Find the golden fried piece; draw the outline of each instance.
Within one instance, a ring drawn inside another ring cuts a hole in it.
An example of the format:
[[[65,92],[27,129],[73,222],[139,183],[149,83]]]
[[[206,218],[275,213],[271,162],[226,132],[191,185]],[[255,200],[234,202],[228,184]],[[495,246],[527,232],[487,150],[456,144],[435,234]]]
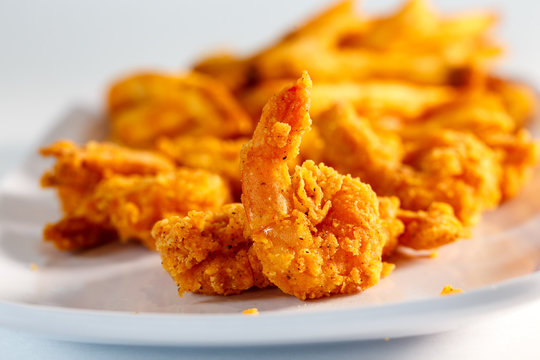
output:
[[[533,116],[537,111],[537,105],[536,96],[532,89],[522,84],[504,79],[500,78],[490,77],[487,82],[488,89],[496,94],[501,100],[505,107],[507,112],[515,122],[515,128],[522,128]]]
[[[101,229],[105,230],[107,239],[113,237],[109,234],[114,230],[122,241],[134,238],[138,239],[151,249],[155,246],[149,232],[156,221],[171,215],[184,215],[191,210],[217,209],[223,204],[232,201],[227,183],[219,176],[205,171],[182,168],[176,170],[172,163],[161,155],[150,152],[133,150],[110,144],[91,142],[81,148],[69,142],[58,142],[42,150],[43,155],[57,157],[57,161],[52,170],[45,173],[42,179],[43,187],[57,187],[65,218],[57,224],[49,226],[45,233],[46,240],[54,241],[60,249],[73,249],[93,246],[100,243]],[[96,230],[87,230],[93,226]]]
[[[530,179],[533,170],[540,160],[540,142],[537,140],[532,140],[528,131],[523,128],[515,133],[495,133],[485,137],[484,142],[495,151],[501,165],[502,171],[500,182],[500,189],[503,200],[507,200],[515,196],[523,186]]]
[[[473,12],[450,17],[443,17],[434,12],[425,0],[411,0],[393,15],[381,18],[368,18],[355,12],[355,1],[342,1],[288,34],[274,45],[250,57],[238,58],[228,55],[216,55],[200,62],[194,68],[225,82],[235,92],[271,80],[294,79],[306,69],[317,82],[364,81],[368,79],[390,79],[422,84],[461,86],[483,80],[493,58],[501,54],[501,49],[488,37],[488,32],[495,22],[496,16],[488,12]]]
[[[168,172],[174,170],[174,163],[162,155],[153,152],[133,150],[110,143],[102,143],[91,141],[81,147],[68,140],[61,140],[39,150],[41,155],[55,157],[56,162],[52,170],[46,172],[41,179],[41,186],[46,187],[60,187],[64,186],[90,188],[103,179],[115,174],[122,175],[152,175],[161,172]]]
[[[453,242],[461,238],[470,236],[468,229],[463,227],[459,220],[455,217],[452,207],[445,203],[435,202],[430,205],[426,211],[421,211],[399,210],[396,217],[403,222],[405,231],[399,238],[399,244],[408,247],[418,250],[423,250],[436,248]]]
[[[496,19],[491,13],[481,13],[466,15],[449,19],[442,19],[430,10],[423,0],[412,0],[402,9],[390,17],[381,19],[362,19],[355,14],[354,3],[350,1],[343,2],[319,17],[325,21],[314,21],[318,26],[309,25],[294,32],[272,47],[253,57],[252,64],[258,78],[262,80],[294,77],[307,69],[316,81],[354,81],[376,78],[396,79],[425,84],[453,84],[462,79],[465,72],[474,73],[477,69],[486,67],[492,57],[499,54],[500,49],[487,40],[486,32]]]
[[[176,216],[165,219],[156,223],[152,231],[156,246],[161,255],[163,267],[177,283],[179,294],[186,292],[192,292],[210,295],[228,295],[237,294],[253,287],[263,288],[269,286],[269,282],[262,272],[262,267],[251,247],[252,243],[246,224],[245,212],[242,204],[235,203],[226,205],[217,211],[192,211],[184,218]]]
[[[171,172],[148,176],[127,176],[115,175],[102,181],[78,198],[78,201],[70,200],[75,206],[64,216],[68,219],[83,219],[99,228],[113,229],[118,233],[118,238],[121,242],[136,239],[150,249],[154,249],[155,245],[150,233],[151,229],[155,222],[169,216],[176,215],[185,215],[191,210],[207,210],[218,209],[222,204],[232,201],[227,184],[217,175],[202,170],[178,169]],[[83,242],[75,239],[71,247],[75,248],[78,244],[92,246],[96,241]],[[45,239],[57,243],[57,238],[48,236],[46,232]],[[60,241],[64,242],[67,236],[63,236]],[[60,249],[68,246],[59,245]]]
[[[128,177],[116,176],[100,183],[88,200],[81,212],[90,219],[97,222],[110,222],[113,228],[117,230],[121,240],[136,238],[149,248],[154,250],[154,241],[150,234],[151,229],[155,222],[171,215],[185,215],[191,210],[214,210],[231,201],[231,196],[226,182],[219,176],[203,170],[180,168],[172,172],[144,177],[132,176]]]
[[[225,140],[214,137],[204,136],[183,136],[175,138],[163,138],[158,141],[157,146],[157,150],[173,159],[178,165],[193,168],[201,168],[219,174],[229,181],[233,193],[239,196],[241,192],[240,175],[240,149],[249,139],[243,138],[232,140]]]
[[[445,130],[428,132],[409,142],[400,150],[401,146],[392,134],[377,133],[367,120],[357,116],[351,106],[338,105],[319,117],[317,123],[320,134],[327,146],[322,159],[318,159],[334,167],[340,172],[349,173],[372,185],[375,191],[382,196],[396,196],[400,199],[402,208],[413,210],[426,210],[433,202],[444,202],[451,205],[457,217],[467,225],[477,222],[481,212],[497,205],[500,200],[499,180],[501,171],[496,154],[471,134]],[[388,151],[386,144],[394,142],[396,151]],[[329,146],[335,143],[341,146]]]
[[[43,232],[44,240],[53,243],[57,249],[64,251],[74,251],[96,247],[100,245],[116,241],[119,238],[117,233],[113,228],[105,227],[101,224],[96,224],[89,221],[83,217],[80,218],[67,216],[55,224],[47,224]]]
[[[404,126],[399,132],[405,142],[414,142],[424,137],[426,133],[433,133],[447,129],[452,129],[467,133],[472,133],[495,153],[501,168],[500,179],[500,191],[502,195],[502,200],[506,200],[514,196],[529,178],[533,168],[539,159],[539,143],[531,139],[527,130],[518,127],[524,120],[525,106],[512,110],[506,106],[503,96],[492,92],[481,92],[464,96],[456,103],[440,108],[429,116],[416,123]],[[514,92],[513,97],[523,93],[517,90],[507,90]],[[514,116],[509,112],[513,110]]]
[[[254,73],[248,59],[243,59],[237,58],[230,54],[221,52],[212,55],[200,60],[200,61],[193,65],[193,70],[200,73],[208,75],[213,78],[218,80],[228,88],[233,93],[245,87],[250,85],[256,81]]]
[[[383,256],[388,256],[392,254],[399,244],[399,240],[405,230],[404,224],[398,217],[402,211],[400,208],[400,202],[398,198],[393,196],[391,197],[378,197],[379,207],[379,213],[381,218],[382,226],[385,236],[383,251]]]
[[[265,109],[251,141],[243,147],[241,168],[243,192],[242,200],[253,240],[253,248],[262,265],[264,275],[284,292],[302,299],[323,297],[338,293],[351,293],[372,286],[378,282],[382,268],[381,255],[385,240],[377,197],[370,187],[349,176],[344,176],[322,164],[317,166],[311,161],[307,161],[290,176],[286,159],[298,156],[301,137],[310,128],[309,107],[311,81],[306,73],[302,78],[292,87],[285,89],[270,100]]]
[[[337,102],[349,102],[353,104],[357,112],[367,116],[397,116],[403,121],[417,118],[440,106],[448,104],[455,100],[458,94],[455,89],[447,86],[426,85],[422,86],[400,81],[368,81],[361,83],[350,82],[330,83],[320,82],[313,86],[312,93],[312,100],[310,115],[315,119],[322,113],[330,108]],[[261,83],[255,87],[247,89],[239,94],[239,101],[249,114],[254,118],[259,118],[264,105],[272,95],[291,83],[290,80],[275,80]]]
[[[253,241],[249,235],[249,227],[246,222],[245,211],[242,204],[226,204],[217,211],[190,211],[186,217],[173,216],[157,222],[152,231],[152,235],[156,242],[156,248],[161,253],[163,267],[177,283],[180,295],[185,292],[192,292],[210,295],[227,295],[236,294],[253,287],[264,288],[272,285],[263,274],[261,265],[252,248]],[[385,252],[391,253],[397,243],[397,239],[404,229],[403,223],[398,219],[399,201],[395,198],[380,198],[379,202],[382,224],[385,231]]]
[[[46,188],[53,187],[57,188],[63,211],[69,213],[79,206],[82,199],[101,181],[114,175],[152,175],[162,172],[171,172],[174,168],[174,163],[162,155],[153,152],[128,149],[114,144],[91,141],[83,146],[79,146],[68,140],[60,140],[47,147],[40,149],[41,155],[55,157],[56,162],[52,169],[45,172],[41,179],[41,185]]]
[[[135,147],[152,147],[157,139],[161,137],[173,137],[181,135],[202,135],[215,136],[221,138],[232,138],[244,135],[250,135],[252,130],[251,120],[240,107],[224,85],[207,76],[193,72],[181,75],[170,75],[153,73],[137,74],[119,81],[111,87],[108,97],[108,108],[111,126],[111,136],[113,140],[125,145]]]

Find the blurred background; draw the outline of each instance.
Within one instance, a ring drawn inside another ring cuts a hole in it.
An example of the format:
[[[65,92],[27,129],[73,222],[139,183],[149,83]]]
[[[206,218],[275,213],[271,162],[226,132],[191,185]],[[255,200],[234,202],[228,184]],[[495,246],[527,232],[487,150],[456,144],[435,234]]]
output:
[[[235,0],[223,1],[214,0],[184,1],[163,0],[155,1],[102,0],[84,1],[50,0],[46,1],[14,0],[0,0],[0,175],[17,163],[25,152],[32,151],[41,134],[64,114],[79,103],[100,107],[108,84],[117,77],[136,70],[145,69],[175,70],[189,67],[196,59],[216,49],[226,49],[243,53],[249,53],[267,45],[300,21],[319,11],[335,1],[324,0],[284,0],[262,1]],[[496,36],[508,47],[500,71],[535,84],[540,84],[540,42],[535,38],[540,32],[540,2],[524,0],[519,1],[487,0],[433,0],[434,7],[442,11],[455,11],[485,8],[495,10],[501,16]],[[359,6],[368,13],[379,13],[394,9],[403,1],[389,0],[364,0]]]

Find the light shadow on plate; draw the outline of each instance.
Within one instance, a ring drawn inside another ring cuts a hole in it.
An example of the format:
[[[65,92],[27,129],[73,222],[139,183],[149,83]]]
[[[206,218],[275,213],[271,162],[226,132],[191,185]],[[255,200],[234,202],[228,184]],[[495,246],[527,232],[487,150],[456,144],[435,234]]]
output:
[[[190,294],[186,294],[182,297],[178,296],[176,285],[166,272],[161,267],[158,261],[146,263],[123,271],[112,271],[104,278],[93,280],[86,280],[82,283],[65,284],[62,288],[54,289],[43,287],[40,292],[42,295],[37,302],[30,299],[26,302],[71,308],[136,312],[198,314],[225,313],[240,314],[242,310],[256,306],[261,311],[268,311],[296,305],[297,300],[286,296],[274,290],[249,291],[242,295],[225,297]],[[268,302],[269,297],[279,301]],[[258,306],[257,300],[265,300]]]
[[[124,244],[114,243],[87,250],[75,252],[63,252],[56,249],[52,243],[47,243],[42,240],[41,228],[24,229],[20,227],[14,228],[5,228],[0,231],[0,251],[14,262],[28,268],[28,264],[34,263],[44,270],[49,269],[59,270],[60,269],[76,269],[80,266],[100,267],[110,263],[121,263],[131,261],[145,256],[150,252],[140,244]]]

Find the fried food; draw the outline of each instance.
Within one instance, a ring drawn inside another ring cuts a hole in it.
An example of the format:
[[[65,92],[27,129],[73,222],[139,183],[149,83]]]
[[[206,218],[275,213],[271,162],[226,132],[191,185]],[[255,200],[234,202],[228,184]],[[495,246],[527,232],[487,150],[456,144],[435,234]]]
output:
[[[251,134],[252,128],[251,120],[241,108],[223,84],[207,76],[193,72],[180,75],[173,75],[153,73],[136,74],[119,81],[112,86],[108,95],[108,109],[111,127],[111,137],[114,141],[131,147],[150,148],[155,145],[155,141],[161,137],[173,137],[181,135],[207,135],[227,139]]]
[[[44,241],[52,242],[58,250],[67,251],[74,251],[96,247],[111,242],[117,241],[118,235],[116,231],[110,227],[99,224],[93,223],[83,217],[77,217],[68,215],[56,223],[46,225],[43,232]]]
[[[57,188],[65,217],[59,223],[48,225],[44,233],[45,240],[54,242],[60,249],[71,250],[92,247],[112,240],[114,233],[121,242],[136,238],[150,249],[154,249],[154,241],[150,234],[153,224],[164,217],[174,215],[184,215],[191,210],[217,209],[222,205],[232,200],[227,183],[219,176],[206,171],[182,168],[175,169],[169,161],[158,154],[127,149],[114,145],[91,142],[86,146],[80,148],[69,142],[60,142],[42,150],[42,154],[57,156],[57,162],[52,171],[46,173],[42,179],[42,186]],[[67,174],[75,174],[68,178]]]
[[[204,136],[190,136],[186,135],[175,138],[163,138],[158,141],[157,146],[157,150],[166,155],[175,161],[177,165],[193,168],[199,168],[214,172],[224,177],[229,183],[234,193],[238,198],[241,192],[240,175],[240,149],[249,139],[243,138],[232,140],[224,140],[216,137]]]
[[[266,106],[252,139],[242,150],[242,167],[243,201],[253,242],[253,248],[262,265],[263,271],[270,281],[286,293],[291,294],[301,299],[322,297],[338,293],[351,293],[375,285],[379,280],[382,268],[381,257],[385,239],[380,217],[378,199],[369,186],[349,176],[343,176],[331,168],[308,161],[296,168],[292,176],[289,175],[286,159],[298,155],[301,137],[309,128],[311,122],[308,113],[311,81],[305,73],[296,84],[273,97]]]
[[[400,199],[402,208],[413,210],[427,210],[434,202],[443,202],[451,205],[456,215],[464,224],[469,225],[477,222],[482,211],[492,208],[498,204],[501,198],[499,187],[501,169],[495,153],[473,135],[449,130],[441,130],[424,133],[415,139],[403,144],[395,134],[375,131],[368,120],[357,116],[350,105],[338,105],[321,116],[317,123],[321,135],[326,145],[339,142],[340,146],[327,146],[320,160],[334,167],[341,172],[351,174],[370,184],[380,196],[396,196]]]
[[[497,18],[489,12],[479,12],[457,15],[449,18],[439,16],[422,0],[410,0],[396,13],[384,18],[372,18],[356,13],[354,1],[342,1],[284,37],[279,42],[255,55],[246,58],[222,57],[215,56],[201,62],[196,69],[220,78],[226,78],[226,74],[235,69],[235,81],[231,82],[236,90],[240,87],[273,79],[293,79],[306,69],[316,82],[363,81],[367,79],[391,79],[423,84],[448,84],[463,85],[482,75],[491,64],[493,58],[500,54],[501,50],[490,38],[487,33]],[[242,76],[251,80],[239,81]]]
[[[103,143],[91,141],[81,147],[68,140],[61,140],[39,150],[42,156],[48,156],[56,158],[56,162],[52,170],[46,171],[41,180],[42,187],[60,187],[64,186],[88,188],[94,186],[103,179],[113,174],[124,175],[152,175],[162,172],[168,172],[174,170],[174,164],[167,158],[154,152],[130,149],[110,143]]]
[[[271,285],[262,272],[262,267],[251,246],[252,242],[246,224],[245,212],[242,204],[232,203],[224,206],[215,212],[209,211],[190,211],[186,217],[175,216],[157,222],[152,230],[152,234],[156,241],[156,246],[161,255],[163,268],[168,272],[178,285],[178,289],[180,296],[185,292],[192,292],[210,295],[228,295],[237,294],[253,287],[265,288]]]
[[[502,51],[490,33],[498,18],[491,12],[481,11],[444,16],[433,10],[427,0],[409,0],[394,14],[376,18],[356,11],[354,0],[342,1],[290,32],[274,44],[246,57],[221,52],[199,61],[189,73],[138,73],[120,80],[109,89],[107,104],[112,140],[120,145],[92,142],[82,147],[63,140],[41,150],[42,155],[56,157],[56,164],[42,176],[42,186],[55,188],[62,204],[63,219],[45,227],[44,238],[63,250],[79,250],[114,241],[136,240],[161,253],[164,269],[170,273],[180,291],[214,295],[238,294],[251,288],[276,287],[303,300],[363,291],[391,272],[394,265],[385,262],[401,247],[429,251],[469,236],[471,227],[479,221],[482,213],[515,196],[527,181],[540,158],[540,147],[525,127],[536,111],[536,96],[525,84],[493,76],[491,66]]]
[[[367,116],[397,116],[404,121],[417,118],[440,106],[450,103],[457,98],[456,90],[448,86],[428,85],[420,86],[406,82],[388,81],[344,82],[335,83],[327,82],[319,82],[314,85],[312,91],[312,103],[309,114],[315,119],[323,112],[327,110],[337,102],[349,102],[353,104],[357,112]],[[240,103],[253,118],[259,118],[264,105],[272,95],[291,83],[287,80],[275,80],[262,83],[254,87],[249,88],[239,94]]]

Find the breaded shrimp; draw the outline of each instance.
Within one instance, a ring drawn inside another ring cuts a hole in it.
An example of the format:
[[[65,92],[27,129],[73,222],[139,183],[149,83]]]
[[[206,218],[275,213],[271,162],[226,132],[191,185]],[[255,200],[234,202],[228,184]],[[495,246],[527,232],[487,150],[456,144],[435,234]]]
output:
[[[263,288],[269,286],[269,282],[262,272],[261,264],[251,248],[252,242],[247,229],[244,209],[241,203],[232,203],[224,206],[216,212],[208,211],[192,211],[185,217],[174,216],[157,222],[153,227],[152,234],[156,242],[156,248],[160,252],[164,269],[168,272],[178,285],[178,290],[180,295],[185,292],[192,292],[210,295],[228,295],[237,294],[253,287]]]
[[[321,153],[321,160],[342,172],[351,174],[370,184],[380,196],[397,196],[401,201],[401,208],[412,210],[426,210],[433,202],[445,202],[451,205],[455,214],[465,225],[475,224],[479,219],[481,212],[497,205],[501,197],[499,182],[501,169],[495,153],[472,134],[452,130],[440,129],[409,138],[403,146],[395,134],[386,134],[375,131],[368,120],[357,116],[351,106],[346,104],[336,106],[320,117],[317,122],[319,133],[326,145],[326,151]],[[338,142],[341,146],[330,146]],[[395,144],[390,147],[385,144]]]
[[[227,183],[218,175],[200,169],[175,168],[172,162],[157,153],[133,150],[112,144],[91,142],[85,146],[79,147],[69,142],[59,142],[42,150],[42,154],[56,157],[57,161],[52,170],[46,172],[42,179],[42,186],[56,188],[61,202],[64,217],[59,223],[48,225],[44,233],[45,240],[53,242],[60,249],[71,250],[92,247],[111,240],[114,234],[122,241],[137,239],[150,248],[154,249],[154,242],[150,235],[150,230],[155,222],[169,215],[184,215],[191,210],[217,209],[222,205],[231,201],[231,194]]]
[[[218,174],[224,177],[229,183],[234,193],[239,197],[241,192],[240,175],[240,149],[249,139],[243,138],[231,140],[224,140],[216,137],[204,136],[181,136],[176,138],[163,138],[158,141],[157,146],[157,150],[173,159],[178,165],[187,167],[204,169]]]
[[[309,108],[311,80],[305,73],[296,84],[280,92],[268,102],[251,141],[243,147],[241,155],[243,195],[242,200],[246,211],[255,253],[261,262],[264,275],[284,292],[302,299],[312,299],[339,293],[352,293],[375,285],[379,280],[382,267],[381,256],[385,238],[379,213],[379,204],[376,196],[369,186],[349,176],[343,176],[331,168],[308,161],[296,168],[293,175],[289,175],[287,159],[298,155],[301,137],[310,127]]]
[[[41,155],[55,157],[56,161],[54,167],[43,175],[41,182],[42,187],[55,187],[64,186],[89,188],[95,185],[104,178],[113,174],[124,175],[150,175],[162,172],[168,172],[174,170],[174,163],[165,157],[155,152],[129,149],[112,143],[91,141],[81,147],[68,140],[61,140],[39,150]]]
[[[47,224],[44,229],[43,234],[45,240],[53,243],[57,249],[64,251],[74,251],[96,247],[100,245],[116,241],[119,238],[117,232],[112,228],[98,224],[93,223],[82,217],[75,217],[67,216],[58,222],[53,224]]]
[[[225,86],[218,81],[206,75],[191,72],[182,75],[170,74],[148,73],[136,74],[119,81],[112,86],[108,95],[108,108],[111,125],[111,139],[128,146],[146,148],[155,146],[155,141],[161,137],[173,137],[181,135],[200,135],[216,136],[222,138],[232,138],[244,135],[250,135],[253,129],[251,120],[241,108]]]

